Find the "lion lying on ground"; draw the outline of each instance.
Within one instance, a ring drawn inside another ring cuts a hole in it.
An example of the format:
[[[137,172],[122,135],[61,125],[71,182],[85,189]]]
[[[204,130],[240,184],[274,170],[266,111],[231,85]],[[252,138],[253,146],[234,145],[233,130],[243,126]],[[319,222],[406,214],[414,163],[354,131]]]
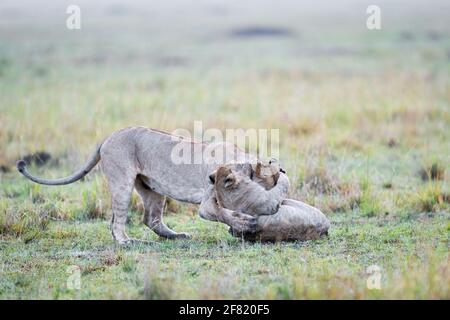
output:
[[[18,170],[29,179],[39,184],[52,185],[63,185],[72,183],[82,178],[93,169],[100,160],[102,169],[107,178],[112,202],[112,210],[111,229],[114,239],[121,243],[128,243],[130,239],[125,231],[127,212],[133,189],[136,189],[144,204],[144,223],[159,236],[167,238],[186,238],[188,234],[174,232],[163,223],[162,218],[165,196],[184,202],[199,204],[209,184],[208,174],[216,169],[218,165],[225,163],[223,159],[233,159],[235,163],[252,161],[256,161],[255,157],[248,154],[231,143],[223,142],[212,144],[197,142],[160,131],[141,127],[131,127],[114,132],[100,145],[82,169],[68,177],[59,179],[44,179],[32,176],[26,169],[26,163],[22,160],[17,163]],[[232,226],[235,231],[243,232],[254,231],[256,226],[256,219],[250,215],[224,210],[216,213],[215,219]],[[175,164],[172,157],[174,150],[190,150],[189,159],[202,159],[201,163],[187,163]],[[275,199],[269,204],[268,212],[276,212],[278,204]],[[217,150],[224,153],[222,159],[213,156]],[[247,166],[237,165],[231,165],[237,172]]]
[[[235,212],[242,212],[257,217],[257,232],[243,232],[236,230],[231,226],[230,231],[232,235],[241,237],[249,241],[278,241],[301,240],[314,240],[326,235],[331,223],[321,211],[302,202],[290,199],[283,199],[276,214],[267,211],[269,202],[273,200],[272,196],[279,198],[286,195],[287,190],[277,187],[277,178],[284,175],[278,172],[276,165],[271,164],[274,174],[270,180],[267,176],[250,179],[249,171],[237,171],[230,165],[221,166],[210,175],[211,184],[204,198],[200,208],[200,215],[204,218],[214,221],[217,212],[228,210]]]

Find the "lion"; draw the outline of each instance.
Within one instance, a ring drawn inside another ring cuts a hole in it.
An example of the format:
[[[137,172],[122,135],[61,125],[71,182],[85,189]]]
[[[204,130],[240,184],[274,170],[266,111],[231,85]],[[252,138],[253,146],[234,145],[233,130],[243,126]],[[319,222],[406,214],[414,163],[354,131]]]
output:
[[[125,228],[128,208],[133,190],[136,189],[144,204],[144,224],[161,237],[170,239],[181,238],[189,238],[188,234],[183,232],[177,233],[164,224],[162,217],[166,196],[179,201],[196,204],[200,203],[209,184],[209,173],[216,169],[226,159],[232,159],[236,164],[231,166],[237,171],[249,168],[239,163],[256,162],[256,158],[240,149],[233,144],[225,142],[210,144],[203,142],[198,142],[162,131],[143,127],[130,127],[112,133],[95,151],[82,168],[66,178],[54,179],[45,179],[34,176],[27,171],[25,161],[21,160],[17,161],[17,168],[25,177],[37,183],[47,185],[65,185],[78,181],[86,175],[100,162],[102,170],[107,179],[109,190],[111,195],[112,215],[110,227],[113,238],[121,245],[132,241],[127,234]],[[226,223],[239,232],[246,232],[254,230],[256,226],[255,218],[246,214],[225,210],[216,214],[216,220]],[[172,156],[173,151],[182,149],[190,150],[190,159],[195,159],[200,156],[201,163],[174,163]],[[223,159],[216,159],[213,155],[216,150],[223,152]],[[271,211],[276,212],[278,205],[272,202],[274,206]],[[205,150],[210,151],[210,156],[205,156]]]
[[[258,179],[250,179],[252,175],[245,171],[237,171],[230,165],[221,166],[210,175],[211,184],[200,207],[200,217],[215,221],[216,212],[228,210],[234,213],[240,212],[257,217],[257,232],[247,231],[243,232],[236,230],[230,225],[230,233],[234,236],[241,237],[249,241],[281,241],[314,240],[328,234],[330,222],[321,211],[300,201],[289,199],[282,199],[278,210],[275,214],[267,211],[270,207],[271,196],[275,196],[275,201],[279,201],[279,197],[285,195],[284,190],[282,194],[277,191],[271,192],[278,189],[276,183],[283,174],[277,171],[277,165],[271,165],[273,174],[271,179],[264,175]]]

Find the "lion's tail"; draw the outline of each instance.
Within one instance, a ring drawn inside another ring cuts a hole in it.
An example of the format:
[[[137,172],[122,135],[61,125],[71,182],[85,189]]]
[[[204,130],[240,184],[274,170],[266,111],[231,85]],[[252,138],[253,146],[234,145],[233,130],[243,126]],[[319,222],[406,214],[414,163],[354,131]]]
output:
[[[100,152],[101,144],[91,156],[87,162],[82,168],[71,175],[67,177],[63,178],[55,179],[45,179],[33,176],[28,172],[26,168],[27,164],[24,160],[17,161],[17,168],[19,172],[32,181],[40,184],[49,185],[64,185],[72,183],[81,179],[93,169],[100,159]]]

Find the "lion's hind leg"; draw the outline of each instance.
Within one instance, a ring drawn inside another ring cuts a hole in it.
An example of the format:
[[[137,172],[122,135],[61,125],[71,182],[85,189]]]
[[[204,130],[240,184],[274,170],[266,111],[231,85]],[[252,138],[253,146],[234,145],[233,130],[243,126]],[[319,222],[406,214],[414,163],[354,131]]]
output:
[[[108,186],[111,197],[112,214],[110,227],[113,238],[120,244],[127,244],[131,242],[125,230],[129,204],[130,204],[133,189],[137,174],[133,167],[132,162],[129,158],[122,156],[122,157],[116,154],[116,149],[107,149],[103,150],[102,159],[102,168],[108,182]]]
[[[178,233],[172,230],[166,225],[164,223],[162,218],[165,201],[165,196],[162,195],[150,189],[142,180],[138,178],[135,183],[135,187],[143,202],[144,206],[144,217],[143,221],[145,225],[146,225],[158,235],[161,237],[170,239],[183,238],[189,238],[190,236],[186,233]]]
[[[111,197],[112,214],[111,223],[111,232],[115,240],[120,244],[128,244],[131,240],[128,236],[125,231],[128,209],[131,198],[134,183],[133,179],[117,180],[113,178],[108,180]]]

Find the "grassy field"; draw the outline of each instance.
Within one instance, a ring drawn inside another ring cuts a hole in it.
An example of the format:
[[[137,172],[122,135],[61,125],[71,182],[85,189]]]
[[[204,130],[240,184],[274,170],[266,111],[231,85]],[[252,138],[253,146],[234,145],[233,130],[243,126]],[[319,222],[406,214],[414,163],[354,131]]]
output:
[[[450,7],[446,1],[406,2],[378,1],[382,11],[382,30],[370,32],[365,26],[367,2],[345,0],[339,7],[323,1],[310,5],[285,0],[272,5],[267,1],[202,1],[188,6],[182,0],[147,7],[141,0],[127,4],[81,1],[82,30],[69,30],[65,28],[66,1],[35,2],[4,0],[0,5],[0,299],[174,299],[178,298],[357,299],[450,299],[450,169]],[[329,238],[318,241],[293,243],[251,244],[229,236],[226,226],[200,219],[196,206],[169,201],[165,210],[165,222],[175,230],[192,233],[192,240],[167,241],[158,238],[142,224],[142,207],[136,194],[130,209],[129,234],[154,243],[120,247],[114,243],[109,231],[110,205],[106,182],[99,169],[89,174],[83,181],[63,187],[36,186],[15,171],[15,160],[38,151],[52,156],[43,166],[37,163],[29,170],[43,177],[62,177],[80,166],[99,142],[115,130],[135,124],[170,131],[180,128],[192,129],[195,120],[202,120],[204,128],[280,128],[280,159],[291,180],[290,196],[320,208],[332,222]],[[381,288],[370,290],[367,285],[369,266],[380,267]],[[81,289],[70,289],[66,285],[75,268],[81,272]]]

